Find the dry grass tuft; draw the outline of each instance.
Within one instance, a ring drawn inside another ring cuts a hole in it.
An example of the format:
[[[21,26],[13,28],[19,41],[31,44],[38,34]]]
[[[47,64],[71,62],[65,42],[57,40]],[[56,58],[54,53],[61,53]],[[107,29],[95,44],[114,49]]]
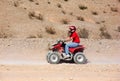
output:
[[[101,22],[101,23],[105,23],[105,20],[104,20],[102,21]]]
[[[96,25],[97,24],[105,23],[107,21],[103,20],[101,21],[96,21]]]
[[[84,21],[84,18],[80,16],[77,16],[77,20]]]
[[[66,2],[70,0],[64,0]]]
[[[103,13],[108,13],[105,11],[103,11]]]
[[[89,31],[87,29],[83,28],[84,29],[78,29],[78,35],[82,38],[88,38],[89,36]]]
[[[64,19],[60,21],[62,22],[60,23],[65,24],[69,24],[69,21],[66,19]]]
[[[61,4],[58,3],[57,6],[58,8],[62,8]]]
[[[103,32],[104,31],[106,31],[106,28],[105,27],[101,27],[99,30]]]
[[[68,13],[72,16],[73,16],[73,12]]]
[[[43,16],[40,14],[37,15],[39,16],[35,16],[36,18],[37,19],[43,21]]]
[[[114,12],[118,12],[118,8],[114,7],[111,7],[111,11]]]
[[[38,34],[37,35],[38,38],[43,38],[43,37],[41,33],[40,33]]]
[[[38,38],[34,35],[31,35],[26,38]]]
[[[34,0],[29,0],[30,2],[34,2]]]
[[[37,2],[34,4],[39,5],[39,3]]]
[[[29,12],[28,15],[30,19],[36,18],[37,19],[43,21],[44,20],[42,15],[40,13],[36,14],[33,10],[33,12]]]
[[[111,35],[110,35],[105,27],[101,27],[99,30],[101,31],[100,36],[101,38],[110,39],[112,38]]]
[[[94,11],[92,11],[93,16],[94,15],[98,15],[98,13]]]
[[[81,5],[79,5],[79,9],[82,10],[88,9],[87,6]]]
[[[52,3],[48,1],[48,4],[50,4]]]
[[[18,7],[19,6],[19,2],[17,1],[15,1],[14,4],[15,7]]]
[[[35,17],[35,12],[29,12],[28,15],[30,19],[34,19],[32,18]]]
[[[6,30],[0,30],[0,38],[9,38],[13,37],[13,36],[9,30],[5,29]]]
[[[96,24],[101,24],[101,23],[97,21]]]
[[[118,26],[117,31],[120,32],[120,26]]]
[[[45,29],[47,33],[52,34],[56,34],[55,28],[51,27],[46,27]]]
[[[64,14],[66,14],[66,12],[64,10],[60,11]]]

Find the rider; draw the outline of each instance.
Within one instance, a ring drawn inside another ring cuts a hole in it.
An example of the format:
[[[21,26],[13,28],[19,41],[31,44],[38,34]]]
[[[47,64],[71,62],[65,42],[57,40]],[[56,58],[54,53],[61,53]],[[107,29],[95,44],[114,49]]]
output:
[[[72,41],[72,42],[66,44],[65,47],[65,55],[64,53],[65,57],[66,58],[70,57],[69,52],[69,48],[72,47],[77,47],[79,45],[80,41],[80,39],[77,33],[76,32],[76,27],[74,26],[69,26],[69,31],[70,35],[68,36],[69,37],[64,40],[65,42]]]

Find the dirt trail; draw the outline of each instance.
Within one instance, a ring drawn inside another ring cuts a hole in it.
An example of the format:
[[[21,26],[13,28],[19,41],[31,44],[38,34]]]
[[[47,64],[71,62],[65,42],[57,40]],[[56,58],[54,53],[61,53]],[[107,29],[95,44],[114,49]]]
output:
[[[46,59],[46,55],[48,51],[47,49],[48,43],[52,43],[56,41],[52,40],[42,39],[1,39],[0,42],[0,64],[16,64],[20,65],[21,64],[29,64],[27,65],[33,64],[31,65],[47,64]],[[119,58],[120,54],[119,49],[120,48],[119,41],[115,40],[106,42],[106,40],[102,40],[98,41],[94,40],[95,41],[86,40],[82,40],[82,44],[84,44],[86,48],[84,53],[88,60],[88,63],[93,64],[120,64],[120,60]]]
[[[52,43],[54,42],[53,40],[33,39],[0,39],[0,81],[45,81],[120,81],[120,58],[119,60],[120,54],[119,48],[120,46],[120,41],[116,40],[110,40],[112,41],[104,40],[83,40],[82,38],[81,43],[83,44],[87,47],[86,48],[84,53],[88,60],[88,63],[86,64],[82,64],[78,65],[78,64],[62,62],[62,63],[55,65],[47,63],[46,60],[47,49],[48,43]]]
[[[36,81],[40,80],[38,81],[97,81],[95,80],[100,81],[119,81],[120,79],[119,74],[120,76],[120,65],[116,64],[106,64],[108,65],[101,64],[103,65],[95,64],[78,65],[74,64],[64,64],[54,65],[49,64],[45,65],[18,65],[20,66],[16,65],[1,65],[0,68],[0,80],[3,81],[34,81],[32,80]]]

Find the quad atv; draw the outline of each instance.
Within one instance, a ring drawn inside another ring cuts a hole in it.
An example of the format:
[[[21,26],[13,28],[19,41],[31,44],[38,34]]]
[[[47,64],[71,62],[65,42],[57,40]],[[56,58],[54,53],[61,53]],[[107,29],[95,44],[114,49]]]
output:
[[[52,64],[56,64],[60,63],[61,60],[70,61],[72,61],[76,63],[77,64],[82,64],[86,63],[86,58],[84,54],[83,55],[84,47],[83,45],[79,45],[78,47],[73,48],[69,48],[70,53],[69,51],[70,57],[68,58],[64,58],[64,53],[63,55],[66,43],[64,41],[60,40],[55,44],[51,46],[53,47],[51,47],[49,52],[48,53],[46,57],[48,63]]]

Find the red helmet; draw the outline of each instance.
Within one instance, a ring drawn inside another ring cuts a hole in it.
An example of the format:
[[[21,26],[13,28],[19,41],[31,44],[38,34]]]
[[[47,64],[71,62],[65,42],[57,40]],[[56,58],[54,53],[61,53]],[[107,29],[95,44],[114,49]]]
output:
[[[75,30],[76,32],[76,27],[74,26],[69,26],[70,31],[71,30]]]

